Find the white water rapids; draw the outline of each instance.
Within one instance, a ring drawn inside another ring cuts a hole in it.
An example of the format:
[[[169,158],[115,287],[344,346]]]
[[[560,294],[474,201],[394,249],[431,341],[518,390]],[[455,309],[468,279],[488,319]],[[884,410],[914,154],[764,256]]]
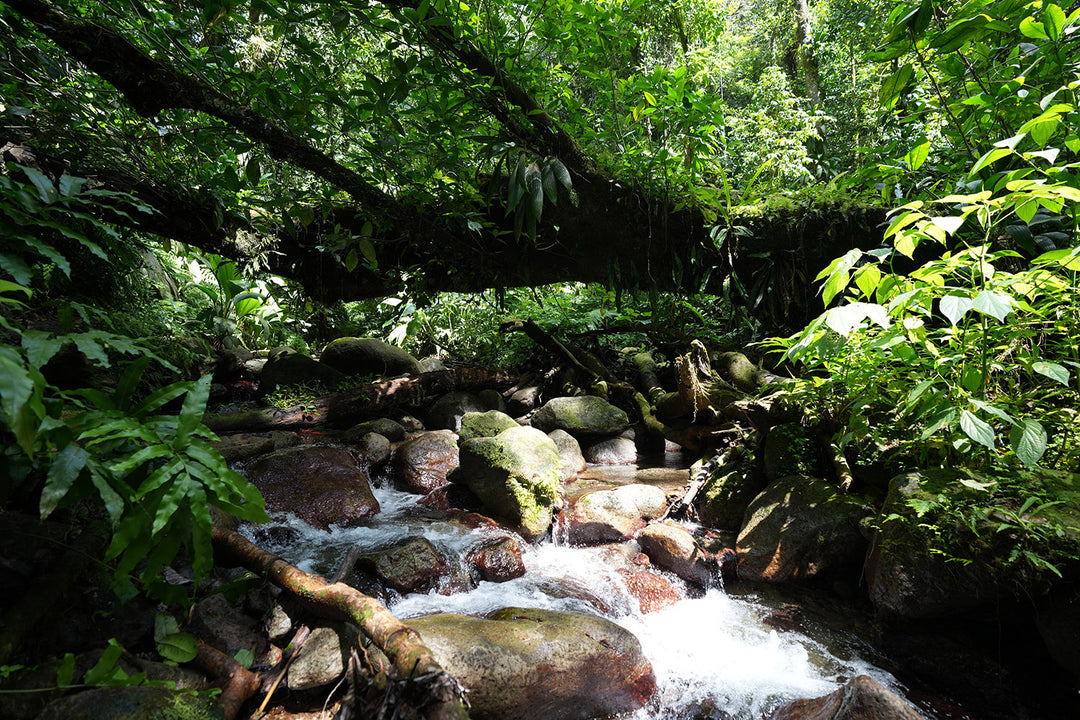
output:
[[[773,608],[751,593],[728,594],[717,587],[695,597],[677,577],[665,575],[685,598],[661,611],[643,614],[616,571],[637,549],[636,543],[594,548],[570,547],[548,543],[532,546],[522,542],[527,575],[504,583],[481,582],[475,590],[446,594],[437,591],[392,596],[387,605],[402,619],[440,612],[480,615],[507,606],[582,611],[602,615],[631,631],[639,640],[656,673],[657,691],[649,705],[631,716],[635,720],[670,720],[700,717],[757,720],[782,701],[826,695],[857,674],[867,674],[894,690],[902,690],[894,677],[857,656],[862,646],[856,638],[810,628],[807,633],[776,630],[761,621]],[[352,544],[365,551],[381,549],[408,537],[423,535],[453,563],[484,534],[506,532],[491,528],[470,529],[452,521],[432,519],[433,514],[417,504],[420,497],[385,487],[374,490],[383,510],[365,526],[321,532],[290,516],[275,518],[275,524],[290,526],[294,531],[288,543],[276,544],[260,536],[258,543],[307,571],[329,575]]]

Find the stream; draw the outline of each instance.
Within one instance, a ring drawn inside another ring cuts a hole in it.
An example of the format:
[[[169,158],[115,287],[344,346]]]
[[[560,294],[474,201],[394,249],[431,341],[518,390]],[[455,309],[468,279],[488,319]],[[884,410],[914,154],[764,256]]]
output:
[[[274,522],[291,530],[270,536],[249,527],[245,532],[262,546],[307,571],[329,576],[352,544],[364,551],[382,549],[408,537],[425,536],[456,567],[435,591],[403,595],[390,591],[382,600],[402,620],[443,611],[477,616],[508,605],[599,614],[633,632],[653,666],[658,688],[649,704],[631,716],[634,720],[710,718],[757,720],[786,700],[827,695],[852,677],[865,673],[902,695],[905,688],[890,674],[869,661],[874,651],[839,622],[807,623],[805,628],[777,629],[764,621],[784,604],[751,587],[698,591],[671,574],[663,573],[682,597],[674,605],[644,614],[619,573],[640,552],[635,541],[596,547],[572,547],[555,539],[532,545],[522,542],[526,575],[503,583],[483,581],[473,590],[449,592],[460,584],[464,553],[486,534],[505,536],[506,530],[490,527],[470,528],[419,504],[420,496],[400,491],[384,483],[374,491],[383,510],[363,526],[322,531],[290,516],[275,515]],[[686,483],[685,467],[591,467],[566,488],[571,497],[592,489],[634,482],[648,482],[672,491]]]

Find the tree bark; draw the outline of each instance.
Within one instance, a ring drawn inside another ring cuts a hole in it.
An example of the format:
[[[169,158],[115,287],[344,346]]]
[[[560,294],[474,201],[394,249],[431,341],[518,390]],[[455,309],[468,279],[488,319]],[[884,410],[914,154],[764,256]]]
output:
[[[460,685],[441,668],[416,631],[402,623],[378,601],[343,583],[329,583],[321,577],[305,572],[255,545],[234,532],[215,526],[212,537],[216,556],[220,561],[231,561],[265,577],[276,586],[298,598],[314,612],[327,618],[352,622],[388,657],[398,677],[420,681],[429,693],[424,711],[425,717],[434,720],[467,720],[468,714]]]

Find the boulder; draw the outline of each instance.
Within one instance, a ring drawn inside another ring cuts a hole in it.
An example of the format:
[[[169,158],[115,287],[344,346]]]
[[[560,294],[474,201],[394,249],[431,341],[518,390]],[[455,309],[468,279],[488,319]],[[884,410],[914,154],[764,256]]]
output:
[[[459,454],[457,438],[450,430],[440,430],[425,433],[399,446],[393,456],[393,476],[398,487],[404,490],[420,494],[426,494],[446,484],[449,472],[459,465]]]
[[[682,598],[680,594],[666,578],[653,572],[641,571],[619,570],[619,574],[623,581],[629,594],[637,601],[641,613],[648,613],[658,611],[679,602]]]
[[[282,387],[302,386],[320,388],[328,392],[341,384],[347,378],[343,373],[308,356],[290,351],[276,354],[266,362],[259,377],[258,395],[263,397]]]
[[[769,720],[925,720],[924,716],[905,700],[868,676],[860,675],[850,680],[842,687],[824,697],[791,701],[781,706],[769,716]]]
[[[647,521],[662,515],[667,506],[665,493],[660,489],[651,485],[631,484],[608,490],[595,491],[584,495],[577,500],[568,516],[568,538],[571,543],[584,545],[611,542],[618,542],[635,537],[645,526]]]
[[[616,437],[597,441],[586,446],[583,453],[585,460],[589,463],[601,465],[627,465],[637,463],[637,449],[633,440],[623,437]]]
[[[1051,657],[1063,668],[1067,670],[1080,682],[1080,648],[1076,641],[1080,636],[1080,591],[1074,589],[1052,592],[1039,601],[1036,617],[1038,630]]]
[[[381,465],[391,458],[391,442],[386,437],[374,432],[368,432],[352,443],[354,451],[362,465],[369,468]]]
[[[354,525],[379,512],[379,504],[372,491],[368,477],[346,451],[338,448],[315,446],[302,446],[278,451],[265,455],[247,468],[247,477],[263,494],[269,511],[291,512],[315,528],[328,529],[330,524],[345,526]]]
[[[542,392],[541,388],[537,385],[528,385],[514,391],[506,402],[506,412],[512,416],[516,417],[525,415],[533,410],[538,406]]]
[[[514,537],[507,536],[483,541],[466,552],[466,562],[477,579],[493,582],[503,582],[523,576],[526,571],[522,558],[522,550],[519,542]]]
[[[487,388],[477,392],[477,397],[486,409],[506,413],[507,408],[506,403],[501,393],[491,388]]]
[[[554,442],[544,433],[534,428],[518,426],[505,430],[494,437],[469,439],[461,445],[460,466],[449,475],[450,481],[467,486],[493,517],[510,525],[530,539],[545,534],[550,526],[552,513],[561,495],[560,458]]]
[[[560,471],[563,481],[574,477],[586,468],[586,462],[579,443],[572,435],[561,429],[555,429],[547,434],[554,441],[560,455]]]
[[[447,574],[449,568],[446,561],[430,541],[422,537],[410,537],[386,549],[373,553],[361,555],[357,562],[357,568],[374,576],[386,586],[403,593],[422,592],[432,589],[443,575]]]
[[[358,636],[355,627],[347,623],[335,623],[312,628],[311,633],[288,670],[287,685],[291,690],[300,691],[323,686],[336,682],[342,675],[348,662],[349,648],[357,646]]]
[[[482,413],[488,410],[474,394],[463,391],[454,391],[446,394],[437,399],[428,409],[425,418],[426,426],[431,429],[446,429],[455,432],[460,432],[463,415],[470,413]]]
[[[231,656],[242,650],[251,650],[258,662],[265,662],[267,653],[269,649],[267,640],[260,623],[231,605],[223,594],[214,594],[201,601],[196,605],[191,617],[191,630],[195,635],[208,644]]]
[[[376,418],[355,425],[343,432],[341,438],[343,442],[353,442],[370,432],[378,433],[392,442],[399,442],[405,439],[406,433],[405,427],[396,421],[389,418]]]
[[[912,618],[934,618],[948,616],[977,606],[998,597],[1001,579],[992,571],[984,558],[965,558],[971,562],[949,562],[943,548],[935,546],[936,540],[915,521],[915,511],[909,504],[910,500],[934,502],[940,495],[952,503],[961,502],[964,496],[980,492],[958,482],[959,473],[949,470],[926,470],[893,477],[880,512],[882,518],[900,516],[883,522],[875,534],[865,565],[865,575],[870,599],[878,610],[886,614]]]
[[[764,482],[760,473],[754,471],[753,454],[743,452],[730,463],[713,467],[710,471],[702,492],[695,503],[701,522],[706,526],[722,530],[737,531],[741,528],[745,511],[751,502],[763,489]],[[690,477],[695,477],[696,468],[692,468]]]
[[[428,356],[419,361],[423,373],[434,372],[442,372],[447,370],[446,366],[438,356]]]
[[[75,718],[99,720],[161,720],[165,718],[214,718],[214,701],[206,695],[172,691],[163,687],[137,686],[96,688],[73,694],[49,703],[38,716],[38,720],[71,720]]]
[[[463,415],[460,422],[459,441],[463,442],[476,437],[493,437],[504,430],[519,426],[517,422],[508,415],[497,410],[489,410],[485,412],[469,412]]]
[[[640,533],[637,540],[642,550],[655,565],[668,570],[684,580],[705,587],[716,586],[720,577],[720,568],[716,555],[708,551],[699,544],[689,530],[679,524],[672,522],[652,523]]]
[[[612,436],[620,433],[628,427],[629,419],[625,412],[601,398],[593,396],[580,396],[578,397],[561,397],[550,400],[533,415],[531,421],[533,426],[547,432],[557,429],[562,429],[578,437]]]
[[[421,365],[414,357],[402,349],[375,338],[365,338],[343,337],[330,342],[323,351],[320,357],[321,362],[349,377],[368,376],[377,376],[416,375],[423,372]]]
[[[867,543],[860,530],[860,522],[872,514],[872,509],[854,497],[841,493],[837,486],[822,479],[805,476],[789,476],[770,483],[748,506],[736,545],[739,579],[755,582],[779,582],[807,579],[829,571],[859,567],[866,553]]]
[[[482,720],[581,720],[619,715],[641,708],[654,691],[656,682],[652,667],[633,634],[610,621],[592,615],[536,609],[504,608],[482,618],[443,614],[406,621],[418,631],[440,665],[469,691],[470,716]]]
[[[273,439],[269,433],[239,433],[231,435],[225,435],[213,444],[227,462],[235,462],[249,459],[256,456],[270,452],[275,449]]]

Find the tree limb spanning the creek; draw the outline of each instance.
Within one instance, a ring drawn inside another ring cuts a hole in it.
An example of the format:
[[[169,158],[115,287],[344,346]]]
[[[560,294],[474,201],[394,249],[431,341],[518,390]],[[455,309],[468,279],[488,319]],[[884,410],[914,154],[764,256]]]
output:
[[[425,690],[425,701],[420,709],[422,716],[430,720],[465,720],[469,717],[462,690],[456,680],[442,669],[417,632],[400,621],[380,602],[341,582],[331,583],[319,576],[305,572],[252,543],[236,532],[215,526],[212,537],[216,556],[220,561],[231,561],[265,577],[276,586],[298,598],[315,613],[327,618],[352,622],[385,654],[392,664],[392,669],[399,678],[414,681]]]

